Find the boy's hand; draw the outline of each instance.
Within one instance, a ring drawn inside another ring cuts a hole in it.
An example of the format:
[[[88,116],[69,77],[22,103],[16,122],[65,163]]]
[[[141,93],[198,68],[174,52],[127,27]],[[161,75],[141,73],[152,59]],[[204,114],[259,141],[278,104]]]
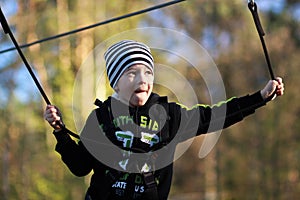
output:
[[[266,100],[268,99],[273,100],[277,97],[275,96],[282,96],[284,93],[284,83],[282,82],[282,78],[278,77],[277,76],[276,80],[270,80],[264,88],[264,89],[261,90],[261,94],[263,99]]]
[[[47,122],[56,130],[54,131],[60,131],[62,129],[63,123],[62,117],[61,113],[57,107],[53,105],[47,105],[46,109],[44,113],[44,117]]]

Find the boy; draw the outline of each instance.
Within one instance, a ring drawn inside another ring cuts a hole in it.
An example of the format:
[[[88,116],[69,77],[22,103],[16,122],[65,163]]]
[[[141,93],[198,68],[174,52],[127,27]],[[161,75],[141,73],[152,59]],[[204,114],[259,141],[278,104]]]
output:
[[[56,107],[51,105],[47,106],[44,117],[54,129],[54,134],[57,140],[56,151],[60,153],[63,161],[76,176],[85,176],[93,170],[90,186],[86,195],[86,199],[98,200],[103,199],[127,199],[151,199],[164,200],[168,198],[172,179],[173,161],[174,152],[177,144],[190,138],[227,127],[240,121],[245,117],[255,112],[255,109],[265,105],[268,101],[272,100],[277,96],[283,95],[284,85],[281,78],[270,80],[262,90],[250,95],[238,98],[233,98],[217,106],[204,106],[198,105],[189,110],[174,103],[169,103],[166,97],[162,97],[156,94],[152,93],[154,77],[154,62],[149,47],[139,42],[128,40],[123,40],[111,46],[105,54],[106,68],[111,87],[115,90],[115,93],[104,102],[97,101],[99,108],[93,111],[88,118],[80,136],[81,140],[77,144],[58,124],[63,124],[60,112]]]

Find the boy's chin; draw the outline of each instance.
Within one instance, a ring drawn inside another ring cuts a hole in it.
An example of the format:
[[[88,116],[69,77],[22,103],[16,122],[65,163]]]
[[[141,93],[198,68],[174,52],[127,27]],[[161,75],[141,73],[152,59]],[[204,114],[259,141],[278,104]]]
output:
[[[145,104],[147,101],[149,97],[148,95],[137,95],[133,96],[130,100],[130,105],[133,106],[141,106],[145,105]]]
[[[146,104],[144,103],[131,103],[130,106],[135,107],[140,107]]]
[[[136,107],[142,106],[145,105],[146,101],[138,100],[140,101],[130,101],[130,105]]]

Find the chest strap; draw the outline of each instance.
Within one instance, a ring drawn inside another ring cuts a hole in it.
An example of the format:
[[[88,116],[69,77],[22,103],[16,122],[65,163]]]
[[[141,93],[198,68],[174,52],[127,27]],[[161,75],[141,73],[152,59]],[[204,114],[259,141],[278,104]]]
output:
[[[99,124],[103,124],[104,125],[103,130],[106,136],[108,137],[108,132],[115,129],[114,128],[114,127],[107,105],[98,99],[96,99],[94,104],[99,107],[96,111],[97,118]],[[143,177],[146,188],[146,189],[143,195],[143,199],[148,200],[158,200],[159,198],[157,186],[153,172],[144,172],[146,173],[142,173],[142,177]],[[111,179],[110,184],[111,186],[120,178],[122,174],[120,171],[114,170],[109,170],[108,175]],[[133,193],[135,191],[129,191]]]

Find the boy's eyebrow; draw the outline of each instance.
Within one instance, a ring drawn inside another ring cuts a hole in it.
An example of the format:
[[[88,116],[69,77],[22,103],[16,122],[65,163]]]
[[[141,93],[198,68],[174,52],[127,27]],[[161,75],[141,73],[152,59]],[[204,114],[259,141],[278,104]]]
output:
[[[135,70],[139,68],[140,67],[133,65],[129,67],[124,71]]]
[[[126,69],[125,72],[132,70],[136,70],[136,68],[132,67],[130,67]]]
[[[137,70],[141,67],[134,65],[133,65],[129,67],[123,72],[127,72],[131,70]],[[148,67],[144,65],[142,66],[146,67],[146,69],[151,71],[152,70]]]

